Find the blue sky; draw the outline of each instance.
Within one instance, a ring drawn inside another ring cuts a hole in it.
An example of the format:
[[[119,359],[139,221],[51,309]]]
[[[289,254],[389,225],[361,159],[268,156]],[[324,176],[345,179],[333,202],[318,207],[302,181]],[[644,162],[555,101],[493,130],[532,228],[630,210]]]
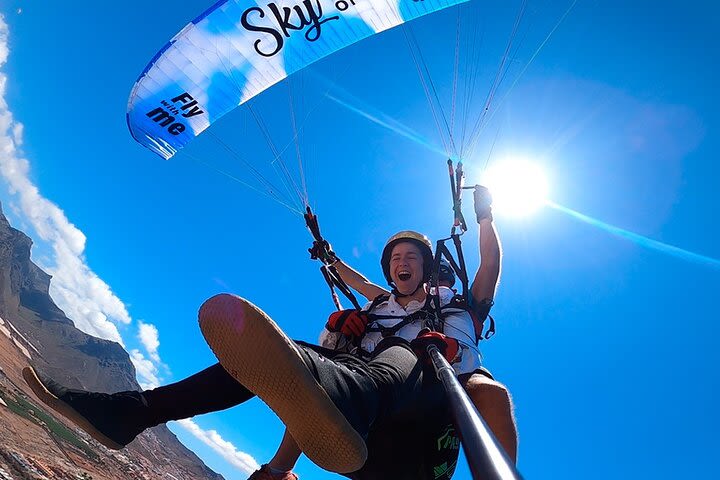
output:
[[[717,225],[718,146],[718,7],[708,2],[578,2],[562,22],[557,23],[573,2],[529,2],[508,68],[473,156],[465,160],[470,184],[480,180],[483,167],[517,155],[536,160],[549,176],[551,205],[524,219],[495,216],[504,246],[504,271],[494,310],[499,334],[483,346],[487,366],[513,393],[520,433],[519,467],[527,479],[703,478],[714,470],[720,424],[716,297],[720,287],[720,229]],[[299,216],[217,170],[260,187],[240,162],[224,153],[220,141],[230,144],[274,180],[268,148],[245,107],[229,115],[168,162],[134,143],[124,122],[128,93],[151,56],[210,2],[26,2],[2,0],[0,40],[0,168],[4,181],[0,199],[13,224],[35,238],[34,259],[54,275],[52,294],[83,330],[122,341],[135,360],[142,384],[164,383],[188,376],[214,361],[197,328],[196,311],[204,299],[220,291],[236,292],[263,307],[293,337],[313,341],[333,306],[316,265],[306,257],[310,239]],[[451,221],[442,145],[402,32],[396,29],[351,46],[261,94],[252,105],[261,113],[277,146],[292,138],[288,90],[291,84],[296,117],[307,118],[300,141],[310,200],[319,215],[323,232],[341,256],[380,284],[379,253],[388,235],[409,227],[436,238],[447,233]],[[270,458],[282,434],[282,424],[257,400],[241,407],[170,427],[211,466],[231,479],[247,478],[243,470]],[[468,10],[483,35],[476,96],[483,99],[490,87],[521,2],[489,1]],[[451,98],[456,12],[451,9],[414,22],[413,29],[446,109]],[[296,471],[304,478],[335,478],[302,459]],[[469,265],[477,266],[473,226],[465,240]],[[293,146],[284,161],[295,170]],[[463,465],[455,478],[471,478]],[[664,249],[646,239],[683,249]]]

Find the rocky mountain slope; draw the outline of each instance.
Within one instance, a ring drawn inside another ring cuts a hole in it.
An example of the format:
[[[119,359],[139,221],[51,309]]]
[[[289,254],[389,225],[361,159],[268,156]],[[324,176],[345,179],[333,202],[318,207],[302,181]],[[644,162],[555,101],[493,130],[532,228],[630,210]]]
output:
[[[164,426],[156,427],[144,433],[122,452],[112,452],[98,444],[49,409],[42,407],[24,383],[20,373],[23,366],[31,364],[67,385],[92,390],[110,392],[140,388],[135,378],[135,369],[127,352],[117,343],[93,337],[78,330],[53,301],[48,292],[51,277],[30,260],[32,241],[28,236],[11,226],[0,209],[0,479],[3,471],[12,472],[20,478],[131,478],[222,479],[189,450]]]

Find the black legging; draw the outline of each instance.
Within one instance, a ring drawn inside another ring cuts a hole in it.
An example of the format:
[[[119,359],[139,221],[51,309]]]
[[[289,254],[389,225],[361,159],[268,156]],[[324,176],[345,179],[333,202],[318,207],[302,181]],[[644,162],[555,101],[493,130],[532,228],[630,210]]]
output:
[[[432,374],[423,376],[423,368],[407,342],[397,337],[390,337],[379,344],[370,360],[363,360],[351,355],[296,341],[299,352],[318,382],[355,429],[368,440],[369,457],[363,469],[347,476],[354,479],[371,479],[432,478],[432,461],[425,458],[426,452],[417,450],[427,443],[428,435],[433,436],[448,423],[444,393]],[[149,426],[230,408],[255,396],[224,370],[220,364],[216,364],[179,382],[144,392],[148,407]]]

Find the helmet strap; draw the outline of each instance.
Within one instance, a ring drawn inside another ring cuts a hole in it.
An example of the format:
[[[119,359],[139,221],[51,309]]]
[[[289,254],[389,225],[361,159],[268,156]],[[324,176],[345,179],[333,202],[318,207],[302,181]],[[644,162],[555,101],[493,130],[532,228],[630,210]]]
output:
[[[394,283],[391,284],[392,288],[391,293],[397,298],[401,298],[410,297],[414,295],[415,295],[420,288],[423,287],[425,282],[421,281],[413,292],[412,292],[408,294],[404,294],[398,291]]]

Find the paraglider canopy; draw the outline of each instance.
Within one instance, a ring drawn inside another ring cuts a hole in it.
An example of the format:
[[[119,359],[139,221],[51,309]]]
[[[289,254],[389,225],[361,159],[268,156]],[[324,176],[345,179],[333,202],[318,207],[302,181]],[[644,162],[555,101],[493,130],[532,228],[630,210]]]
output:
[[[128,102],[127,121],[132,135],[141,144],[167,159],[229,111],[291,74],[334,52],[365,38],[419,17],[467,0],[279,0],[257,3],[252,0],[221,0],[186,26],[159,51],[143,71],[133,88]]]

